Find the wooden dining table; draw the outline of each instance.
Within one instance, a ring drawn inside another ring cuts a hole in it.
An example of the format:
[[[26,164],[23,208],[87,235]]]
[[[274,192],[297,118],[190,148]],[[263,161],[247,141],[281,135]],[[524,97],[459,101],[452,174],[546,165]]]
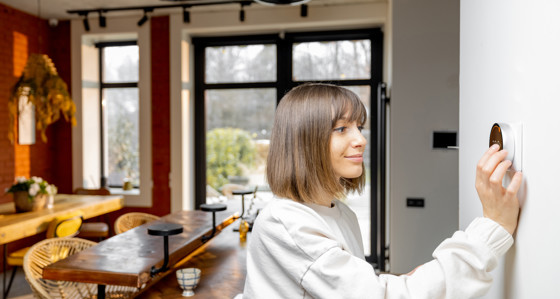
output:
[[[98,298],[104,298],[105,286],[112,285],[135,287],[139,290],[150,287],[171,272],[172,268],[213,238],[204,238],[212,234],[213,228],[213,216],[211,212],[198,211],[181,211],[164,216],[156,220],[107,239],[94,246],[47,266],[43,270],[43,279],[93,283],[98,285]],[[154,275],[152,269],[161,268],[164,262],[164,244],[162,236],[148,234],[148,229],[165,223],[174,224],[179,224],[183,229],[182,233],[168,237],[168,269]],[[237,218],[231,210],[226,210],[215,214],[216,236]]]
[[[120,195],[85,195],[63,194],[56,194],[54,200],[53,208],[21,213],[15,213],[15,206],[13,202],[0,204],[0,244],[6,244],[21,239],[41,233],[46,231],[50,222],[57,217],[79,210],[83,212],[83,218],[86,219],[99,216],[121,209],[124,205],[124,198]]]
[[[100,216],[121,209],[124,205],[124,197],[121,195],[85,195],[63,194],[57,194],[54,198],[54,202],[53,207],[29,212],[17,213],[13,202],[0,204],[0,243],[3,247],[3,294],[5,294],[6,284],[6,273],[7,245],[11,242],[42,233],[46,231],[51,221],[60,216],[80,210],[83,214],[84,219]]]

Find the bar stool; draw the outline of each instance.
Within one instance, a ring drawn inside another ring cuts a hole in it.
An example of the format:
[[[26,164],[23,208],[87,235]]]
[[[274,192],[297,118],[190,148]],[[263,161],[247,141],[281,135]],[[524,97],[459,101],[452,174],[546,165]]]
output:
[[[204,243],[210,239],[215,235],[216,231],[216,224],[215,213],[219,211],[223,211],[227,209],[227,206],[224,204],[201,204],[200,209],[203,211],[208,212],[212,212],[212,231],[211,235],[202,237],[202,242]]]
[[[160,223],[149,226],[147,230],[149,235],[163,236],[164,244],[164,260],[163,265],[159,268],[155,268],[155,266],[152,266],[150,273],[152,277],[159,273],[164,271],[168,269],[169,256],[169,252],[168,237],[174,235],[181,234],[184,230],[182,225],[174,223],[169,223]]]
[[[254,190],[246,189],[244,190],[233,190],[232,193],[234,195],[241,195],[242,199],[242,214],[238,217],[243,219],[243,218],[245,211],[244,196],[250,194],[252,194],[256,191]]]

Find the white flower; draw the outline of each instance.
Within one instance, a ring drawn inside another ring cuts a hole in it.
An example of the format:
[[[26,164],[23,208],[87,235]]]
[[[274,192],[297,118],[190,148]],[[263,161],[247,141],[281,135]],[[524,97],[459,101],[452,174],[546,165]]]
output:
[[[32,179],[30,180],[32,180],[36,183],[40,183],[44,180],[43,179],[39,177],[34,176],[30,178]]]
[[[26,177],[22,176],[18,176],[17,178],[16,176],[16,182],[19,183],[23,183],[27,181]]]
[[[57,187],[55,185],[51,184],[49,184],[46,188],[46,190],[49,195],[53,195],[57,194]]]
[[[37,195],[37,194],[40,189],[40,187],[38,183],[34,183],[30,185],[29,190],[29,195],[33,197],[33,196]]]

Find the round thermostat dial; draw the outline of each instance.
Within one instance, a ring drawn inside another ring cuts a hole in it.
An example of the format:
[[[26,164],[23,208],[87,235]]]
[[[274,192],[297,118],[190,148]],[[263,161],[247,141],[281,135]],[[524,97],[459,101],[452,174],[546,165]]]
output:
[[[515,153],[515,141],[513,129],[506,123],[494,123],[491,130],[490,137],[489,146],[492,146],[493,144],[497,144],[500,146],[500,150],[505,149],[507,152],[506,160],[513,161]]]

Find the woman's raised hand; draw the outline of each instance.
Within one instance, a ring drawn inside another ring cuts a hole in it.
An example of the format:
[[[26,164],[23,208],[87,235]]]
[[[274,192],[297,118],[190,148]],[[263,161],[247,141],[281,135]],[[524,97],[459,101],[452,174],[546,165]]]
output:
[[[512,235],[517,227],[519,211],[519,202],[517,197],[517,193],[522,183],[522,172],[516,172],[507,188],[502,186],[502,181],[507,169],[511,166],[512,162],[505,159],[507,152],[503,150],[499,152],[499,146],[495,144],[482,156],[477,165],[475,186],[482,204],[484,217],[490,218],[501,225]]]

